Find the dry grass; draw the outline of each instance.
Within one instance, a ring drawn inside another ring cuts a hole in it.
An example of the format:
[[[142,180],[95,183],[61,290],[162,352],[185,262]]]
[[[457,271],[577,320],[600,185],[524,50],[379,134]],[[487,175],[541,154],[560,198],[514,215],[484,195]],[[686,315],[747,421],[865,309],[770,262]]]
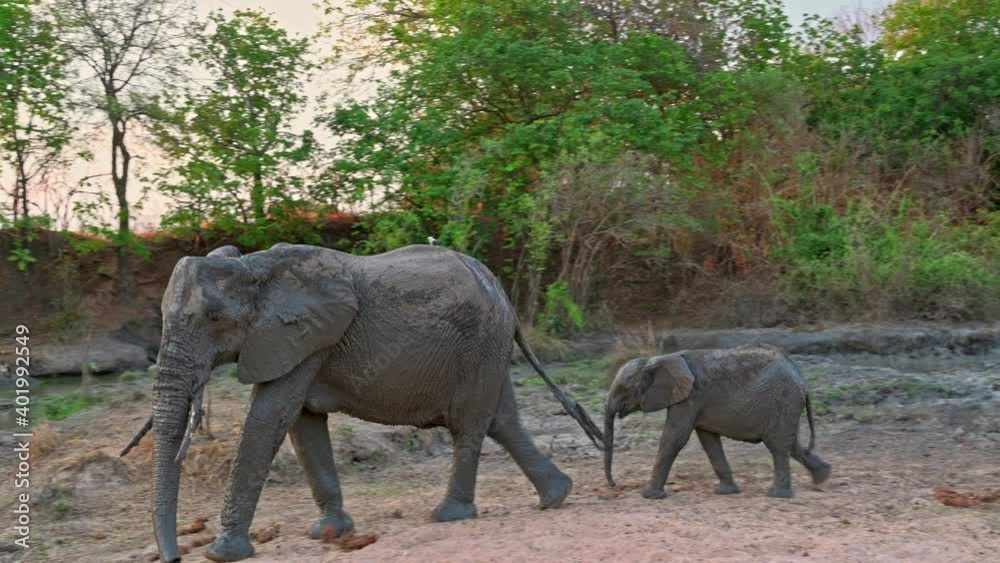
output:
[[[33,432],[33,437],[31,443],[32,451],[32,455],[36,457],[41,457],[57,449],[62,440],[58,432],[50,423],[46,421],[34,427]]]
[[[119,458],[110,456],[102,450],[92,450],[79,453],[65,460],[58,471],[63,472],[76,472],[84,469],[88,466],[95,463],[110,463],[114,464],[119,462]]]
[[[521,328],[526,342],[535,355],[543,362],[556,362],[567,361],[570,357],[571,349],[568,343],[564,340],[558,337],[550,335],[537,328],[529,326],[525,326]]]
[[[647,323],[644,330],[621,332],[618,336],[613,351],[608,355],[606,378],[609,386],[614,379],[619,369],[630,360],[640,357],[647,357],[656,355],[662,351],[662,346],[655,336],[655,332],[651,323]]]
[[[234,444],[221,440],[211,440],[192,444],[183,465],[183,473],[187,476],[197,477],[204,482],[223,483],[228,479],[235,451]]]

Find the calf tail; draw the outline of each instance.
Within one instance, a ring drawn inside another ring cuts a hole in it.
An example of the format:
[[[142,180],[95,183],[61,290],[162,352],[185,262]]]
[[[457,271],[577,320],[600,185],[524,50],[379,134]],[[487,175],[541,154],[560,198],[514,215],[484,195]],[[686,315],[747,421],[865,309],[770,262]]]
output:
[[[815,431],[813,414],[811,406],[811,402],[808,392],[806,395],[806,411],[810,434],[809,445],[808,443],[807,451],[811,452],[815,446]]]

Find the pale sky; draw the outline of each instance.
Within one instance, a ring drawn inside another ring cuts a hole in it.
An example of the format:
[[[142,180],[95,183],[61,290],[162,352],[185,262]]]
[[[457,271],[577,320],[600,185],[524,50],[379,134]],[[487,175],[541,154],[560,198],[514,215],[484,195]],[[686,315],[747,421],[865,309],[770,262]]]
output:
[[[313,4],[313,0],[198,0],[199,14],[203,16],[214,10],[263,9],[270,12],[286,29],[296,35],[311,35],[317,32],[322,15]],[[888,0],[785,0],[786,11],[792,24],[800,24],[804,13],[815,13],[828,17],[860,7],[870,10],[881,8]],[[87,175],[107,172],[109,143],[103,137],[104,133],[100,132],[95,135],[90,148],[96,153],[94,162],[77,166],[67,173],[64,181],[75,183],[76,179]],[[352,86],[350,92],[337,92],[345,87],[336,83],[338,76],[334,74],[318,75],[306,86],[306,93],[314,102],[317,95],[325,91],[339,97],[346,94],[352,97],[363,96],[372,89],[361,85]],[[159,194],[151,193],[143,210],[135,214],[135,230],[155,229],[159,222],[159,217],[165,207],[165,202]],[[146,157],[146,161],[134,161],[133,178],[137,180],[142,176],[153,172],[156,160],[152,147],[133,146],[133,151]],[[310,127],[315,107],[311,107],[297,122],[297,126]],[[130,186],[133,201],[141,191],[141,185]],[[110,179],[106,179],[105,187],[111,194]],[[322,132],[317,132],[319,139],[323,139]],[[36,194],[36,201],[41,198]]]

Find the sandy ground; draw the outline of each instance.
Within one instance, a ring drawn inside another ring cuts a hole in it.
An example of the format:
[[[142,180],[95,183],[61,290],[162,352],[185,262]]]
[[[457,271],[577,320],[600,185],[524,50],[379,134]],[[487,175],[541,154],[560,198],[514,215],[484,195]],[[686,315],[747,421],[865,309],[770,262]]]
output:
[[[444,432],[381,427],[338,416],[330,420],[348,508],[360,533],[379,534],[376,543],[352,553],[305,538],[304,532],[317,516],[311,497],[287,444],[277,456],[253,526],[281,525],[276,539],[257,546],[256,562],[397,561],[791,561],[990,561],[1000,553],[1000,502],[966,509],[946,506],[934,498],[935,487],[980,492],[1000,488],[1000,361],[995,357],[953,356],[929,362],[907,358],[828,358],[796,356],[823,414],[818,419],[818,453],[833,465],[833,475],[820,491],[813,488],[803,467],[795,465],[795,499],[770,499],[771,460],[764,446],[724,442],[742,494],[722,497],[711,492],[716,480],[697,440],[692,439],[672,471],[669,498],[649,502],[638,495],[651,466],[663,414],[632,417],[620,425],[615,472],[619,488],[605,486],[599,456],[546,391],[529,379],[519,379],[518,393],[524,421],[537,442],[575,481],[574,491],[562,509],[539,511],[532,487],[502,450],[490,443],[482,459],[478,489],[479,519],[449,524],[430,523],[429,516],[445,487],[451,451]],[[148,380],[103,388],[107,401],[40,434],[32,478],[32,551],[12,551],[10,526],[5,526],[1,561],[146,562],[155,551],[148,509],[151,477],[149,440],[123,461],[115,456],[148,414]],[[210,519],[204,532],[180,538],[182,544],[211,534],[217,525],[227,467],[248,391],[231,379],[213,382],[212,439],[199,435],[186,464],[179,515],[182,525],[202,514]],[[603,366],[594,362],[552,366],[598,418],[601,392],[592,387]],[[8,516],[14,493],[8,478],[0,486],[0,506]],[[199,546],[185,560],[203,560]]]

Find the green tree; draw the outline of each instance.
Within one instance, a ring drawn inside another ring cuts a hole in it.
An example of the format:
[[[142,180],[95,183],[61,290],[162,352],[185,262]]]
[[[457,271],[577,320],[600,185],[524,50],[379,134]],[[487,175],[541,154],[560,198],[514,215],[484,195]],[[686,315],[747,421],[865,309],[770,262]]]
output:
[[[887,13],[885,38],[877,39],[874,26],[859,28],[813,17],[794,34],[778,0],[354,0],[341,10],[341,60],[354,70],[374,64],[391,69],[372,99],[341,102],[320,120],[337,138],[329,174],[374,211],[363,250],[378,251],[436,236],[443,244],[480,256],[500,272],[515,304],[529,323],[549,287],[540,321],[552,320],[560,303],[574,302],[584,311],[614,274],[640,268],[669,287],[695,284],[731,301],[725,315],[777,321],[790,299],[766,297],[765,285],[783,280],[803,297],[834,305],[833,293],[790,283],[800,273],[838,270],[854,292],[896,260],[878,248],[895,238],[918,241],[910,226],[938,223],[944,231],[978,231],[968,221],[994,226],[984,192],[996,190],[996,5],[974,0],[899,2]],[[934,299],[909,299],[916,308],[941,308],[941,298],[995,261],[995,253],[913,243],[912,252],[927,255],[918,275],[895,268],[893,294],[914,296],[913,283],[933,289]],[[795,208],[803,219],[844,217],[850,207],[871,209],[872,222],[901,210],[892,227],[852,228],[849,245],[870,247],[872,252],[849,254],[854,268],[833,267],[848,254],[823,253],[800,263],[789,259],[787,249],[810,248],[826,224],[818,219],[816,229],[788,229],[782,210]],[[874,309],[874,298],[858,301],[857,310]],[[877,310],[899,312],[905,299]],[[963,303],[960,314],[981,315]]]
[[[111,238],[118,249],[118,274],[119,297],[126,301],[131,298],[132,284],[128,264],[129,254],[141,249],[131,232],[130,183],[134,158],[129,133],[148,112],[148,98],[163,88],[182,79],[184,66],[181,48],[187,40],[193,26],[194,6],[187,0],[54,0],[52,10],[55,17],[59,44],[85,69],[79,103],[84,111],[97,113],[110,129],[110,174],[117,203],[117,228],[113,230],[101,228],[95,229]]]
[[[995,113],[1000,100],[1000,2],[993,0],[930,0],[918,2],[903,0],[890,7],[884,22],[884,44],[889,60],[886,78],[877,85],[879,101],[876,116],[903,135],[911,137],[942,136],[960,136],[984,125],[990,126],[995,138],[998,132]]]
[[[748,97],[742,76],[785,63],[793,47],[779,2],[771,0],[720,0],[709,2],[585,2],[573,1],[357,0],[345,20],[356,27],[360,21],[378,49],[364,51],[360,60],[393,66],[394,71],[371,101],[342,104],[323,120],[341,141],[335,149],[335,173],[353,188],[355,197],[399,216],[391,222],[381,215],[367,246],[370,251],[422,240],[431,233],[445,244],[481,256],[503,254],[510,270],[507,281],[513,298],[530,318],[543,288],[541,281],[556,247],[575,268],[570,289],[575,298],[585,298],[594,261],[587,256],[606,245],[605,227],[618,234],[628,222],[601,225],[582,251],[583,235],[568,233],[557,215],[573,197],[573,189],[551,189],[548,179],[574,177],[566,171],[589,161],[614,167],[633,154],[641,156],[649,173],[662,178],[644,194],[651,201],[661,201],[660,193],[695,172],[695,147],[711,144],[746,127]],[[577,199],[597,204],[610,201],[595,192],[615,189],[608,183]],[[609,196],[616,204],[630,197],[617,191]],[[612,184],[616,174],[600,175]],[[642,251],[658,252],[654,242]],[[589,212],[577,209],[572,212],[584,218]]]
[[[619,44],[591,41],[583,30],[586,16],[575,2],[468,2],[422,2],[420,19],[388,19],[372,31],[398,38],[384,52],[385,60],[407,65],[383,83],[374,101],[342,105],[324,121],[344,141],[337,149],[336,171],[354,185],[358,198],[378,194],[376,204],[411,210],[421,218],[411,240],[422,240],[428,232],[442,233],[448,245],[450,233],[463,233],[463,239],[476,241],[526,236],[531,226],[521,221],[529,212],[542,172],[562,154],[585,150],[610,153],[634,147],[681,159],[684,147],[700,133],[689,110],[673,102],[683,97],[685,82],[693,78],[684,51],[672,40],[642,33]],[[504,222],[481,220],[487,217],[499,218]]]
[[[29,186],[33,181],[43,179],[49,172],[65,164],[64,152],[75,131],[67,116],[67,55],[56,42],[51,23],[41,16],[38,2],[33,0],[10,0],[0,5],[0,148],[4,162],[12,168],[14,181],[10,211],[15,224],[30,214]]]
[[[178,164],[160,178],[159,188],[174,199],[174,208],[164,221],[168,225],[197,230],[206,219],[224,230],[243,231],[245,244],[261,245],[289,235],[283,229],[294,223],[296,207],[303,202],[295,197],[305,188],[301,168],[317,148],[311,130],[295,131],[293,122],[306,105],[303,87],[314,65],[309,61],[310,39],[292,37],[273,19],[261,11],[240,10],[228,17],[218,11],[209,17],[210,28],[191,48],[192,57],[212,79],[208,84],[173,101],[166,100],[156,129],[158,145]]]

